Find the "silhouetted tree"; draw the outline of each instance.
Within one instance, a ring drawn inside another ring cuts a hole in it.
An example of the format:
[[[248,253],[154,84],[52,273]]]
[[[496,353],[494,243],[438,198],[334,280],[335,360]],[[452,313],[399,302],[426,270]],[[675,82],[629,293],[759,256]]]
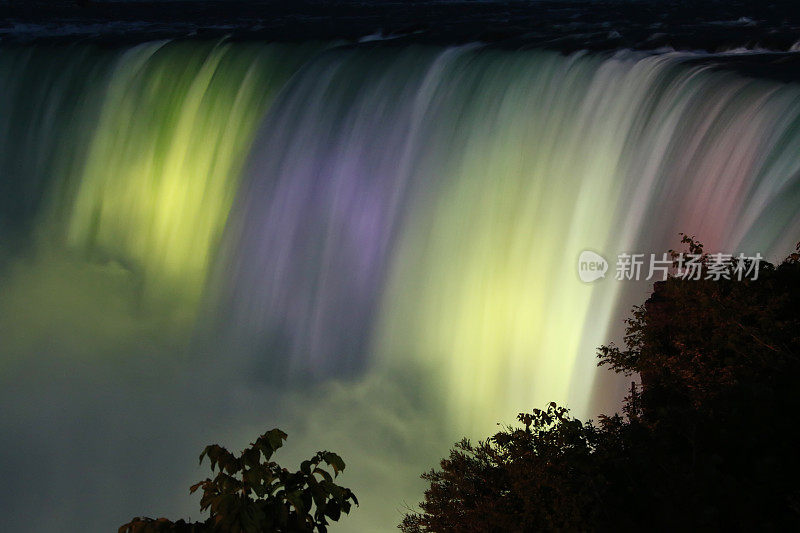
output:
[[[552,403],[543,410],[535,409],[532,413],[518,415],[523,428],[509,427],[475,446],[466,440],[461,441],[441,463],[441,471],[433,470],[421,476],[431,484],[421,505],[423,513],[409,513],[399,527],[406,532],[450,531],[469,532],[551,530],[579,530],[602,519],[607,510],[600,504],[609,486],[609,480],[602,475],[600,463],[611,463],[618,458],[605,456],[607,450],[619,455],[621,448],[607,440],[619,440],[619,431],[624,428],[622,418],[618,416],[601,419],[599,426],[572,418],[564,408]]]
[[[205,522],[189,523],[182,520],[175,522],[166,519],[136,518],[119,528],[119,533],[147,533],[168,532],[189,533],[212,532],[234,533],[307,532],[326,532],[329,521],[338,521],[342,513],[348,514],[357,499],[351,491],[334,483],[334,479],[345,467],[344,461],[335,453],[324,451],[301,463],[299,471],[291,472],[270,459],[288,436],[278,429],[274,429],[261,436],[237,457],[222,446],[208,445],[200,455],[201,464],[207,456],[213,473],[216,467],[217,473],[213,479],[206,479],[192,486],[190,492],[202,490],[201,511],[209,511],[210,517]],[[333,476],[323,467],[323,463],[333,469]]]
[[[628,318],[624,349],[611,345],[599,348],[600,365],[640,378],[623,402],[624,416],[600,416],[598,424],[580,422],[556,405],[518,416],[524,427],[509,427],[474,447],[467,440],[457,444],[438,469],[422,475],[430,484],[419,512],[408,513],[399,527],[406,532],[577,530],[581,531],[714,529],[719,530],[786,529],[800,524],[800,464],[796,452],[800,436],[794,417],[800,408],[800,394],[796,383],[800,377],[800,254],[794,253],[778,266],[761,262],[758,279],[687,280],[675,276],[656,284],[653,295]],[[709,267],[709,257],[692,237],[683,236],[690,252],[702,255],[703,275]]]

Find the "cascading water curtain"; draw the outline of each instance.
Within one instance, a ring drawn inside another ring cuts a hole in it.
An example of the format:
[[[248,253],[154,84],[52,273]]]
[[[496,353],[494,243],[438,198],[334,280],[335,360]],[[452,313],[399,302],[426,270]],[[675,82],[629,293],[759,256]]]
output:
[[[628,307],[645,297],[648,283],[580,282],[575,268],[580,251],[593,250],[611,260],[620,252],[660,253],[677,245],[677,232],[693,232],[709,249],[781,257],[800,236],[800,86],[750,78],[695,63],[693,54],[573,54],[464,47],[292,45],[192,41],[151,43],[129,48],[84,46],[0,48],[0,396],[9,435],[0,443],[20,469],[6,471],[0,502],[28,513],[38,530],[53,530],[68,522],[106,530],[137,514],[192,514],[195,503],[182,493],[197,474],[192,457],[207,441],[245,442],[266,426],[282,426],[300,451],[323,445],[338,450],[348,461],[348,481],[363,503],[346,525],[362,531],[393,530],[401,504],[419,499],[418,476],[463,435],[484,436],[519,412],[557,400],[584,417],[617,405],[616,383],[596,382],[595,348],[617,337]],[[50,514],[35,513],[35,487],[23,480],[48,475],[53,493],[69,493]],[[27,457],[79,457],[87,449],[95,453],[44,467]],[[114,470],[123,453],[137,469]]]
[[[574,268],[581,250],[662,252],[676,245],[678,231],[695,231],[710,247],[759,248],[774,255],[786,249],[798,224],[798,89],[682,65],[681,54],[647,57],[628,53],[610,57],[507,52],[467,47],[447,50],[409,49],[387,51],[376,62],[374,50],[330,52],[306,67],[283,92],[257,140],[229,232],[232,247],[224,271],[231,343],[273,362],[268,373],[324,376],[421,366],[461,429],[490,428],[499,416],[511,417],[524,406],[558,399],[586,412],[591,394],[595,348],[606,341],[621,284],[589,286],[579,282]]]

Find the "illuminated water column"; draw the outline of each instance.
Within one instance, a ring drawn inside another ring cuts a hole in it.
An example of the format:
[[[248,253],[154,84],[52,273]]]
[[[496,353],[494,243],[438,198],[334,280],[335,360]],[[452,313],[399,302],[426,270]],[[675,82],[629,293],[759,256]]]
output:
[[[459,52],[418,48],[382,50],[334,50],[315,60],[293,79],[269,115],[255,144],[225,242],[228,260],[220,271],[223,294],[219,316],[223,317],[225,343],[252,360],[260,378],[283,384],[287,378],[328,379],[341,376],[360,377],[375,363],[369,345],[389,263],[392,258],[418,172],[419,159],[425,152],[428,119],[426,112],[433,92],[446,80],[442,65]]]
[[[604,249],[610,240],[626,164],[623,149],[638,107],[645,97],[630,72],[630,61],[603,62],[578,56],[566,60],[554,54],[513,55],[500,52],[480,52],[455,67],[429,121],[437,131],[425,149],[439,155],[439,162],[429,170],[437,183],[421,191],[395,260],[376,345],[386,365],[409,360],[430,370],[440,384],[442,397],[457,428],[488,430],[499,420],[511,421],[516,413],[551,400],[567,402],[586,319],[606,325],[609,312],[588,315],[593,288],[578,281],[574,264],[582,249]]]
[[[139,46],[124,53],[120,58],[104,99],[101,115],[77,186],[68,226],[68,243],[90,251],[94,257],[115,259],[142,276],[146,299],[166,302],[197,303],[239,183],[239,173],[255,131],[274,96],[305,55],[302,46],[288,54],[285,47],[221,43],[154,43]]]

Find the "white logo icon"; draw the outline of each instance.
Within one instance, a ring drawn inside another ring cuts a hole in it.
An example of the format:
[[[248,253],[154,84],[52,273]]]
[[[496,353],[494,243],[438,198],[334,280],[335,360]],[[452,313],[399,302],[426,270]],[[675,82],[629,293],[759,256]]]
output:
[[[608,263],[603,257],[596,253],[591,251],[585,250],[580,255],[578,261],[578,273],[580,280],[586,283],[590,283],[604,277],[608,269]]]

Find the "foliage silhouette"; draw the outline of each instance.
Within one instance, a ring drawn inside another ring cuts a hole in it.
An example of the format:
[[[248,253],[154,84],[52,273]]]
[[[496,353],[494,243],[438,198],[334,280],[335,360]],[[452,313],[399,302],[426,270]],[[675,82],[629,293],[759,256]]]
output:
[[[623,416],[600,416],[597,423],[583,423],[555,404],[518,417],[524,427],[509,427],[475,446],[465,440],[457,444],[439,468],[421,476],[430,483],[419,511],[407,513],[399,527],[406,533],[559,530],[607,531],[707,529],[716,530],[793,529],[800,521],[800,461],[796,453],[800,432],[793,416],[800,408],[797,380],[800,375],[800,243],[796,251],[778,266],[761,262],[758,279],[687,280],[675,276],[655,284],[653,295],[628,318],[624,347],[610,345],[599,348],[599,364],[625,375],[638,375],[623,403]],[[701,255],[704,273],[711,259],[693,237],[682,236],[691,253]]]
[[[223,447],[215,444],[207,446],[200,455],[200,462],[208,458],[212,472],[217,469],[216,477],[198,482],[189,489],[191,493],[201,489],[201,511],[209,511],[210,517],[205,522],[189,523],[182,520],[175,522],[166,519],[136,518],[119,528],[119,533],[148,533],[169,532],[192,533],[208,532],[245,533],[286,532],[298,533],[315,532],[325,533],[330,521],[338,521],[342,513],[349,513],[353,503],[358,504],[356,497],[350,490],[334,483],[334,479],[345,467],[344,461],[335,453],[322,451],[301,463],[299,471],[291,472],[270,460],[288,436],[277,428],[263,434],[237,457]],[[324,469],[323,463],[333,469],[333,475]]]

